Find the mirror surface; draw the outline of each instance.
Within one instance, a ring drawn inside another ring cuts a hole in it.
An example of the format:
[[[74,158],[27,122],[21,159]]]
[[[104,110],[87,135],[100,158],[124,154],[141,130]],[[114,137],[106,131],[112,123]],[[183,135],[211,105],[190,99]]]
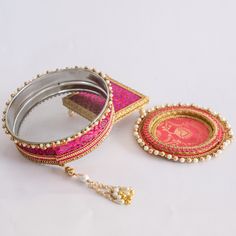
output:
[[[25,118],[22,123],[19,132],[19,137],[25,140],[29,140],[32,142],[48,142],[57,140],[62,139],[68,137],[85,128],[100,114],[104,107],[105,101],[104,97],[100,95],[89,92],[77,92],[79,93],[63,94],[59,95],[46,100],[34,107]]]

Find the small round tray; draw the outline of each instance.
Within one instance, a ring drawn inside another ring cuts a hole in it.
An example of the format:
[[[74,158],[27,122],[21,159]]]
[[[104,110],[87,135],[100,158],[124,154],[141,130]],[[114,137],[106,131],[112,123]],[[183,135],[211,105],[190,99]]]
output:
[[[192,163],[200,160],[211,159],[211,157],[221,153],[225,146],[229,144],[233,136],[231,128],[227,122],[217,114],[215,114],[208,109],[201,108],[195,105],[189,105],[180,104],[176,105],[168,105],[154,108],[142,113],[140,118],[136,121],[134,134],[141,147],[147,152],[156,156],[164,157],[170,160]]]

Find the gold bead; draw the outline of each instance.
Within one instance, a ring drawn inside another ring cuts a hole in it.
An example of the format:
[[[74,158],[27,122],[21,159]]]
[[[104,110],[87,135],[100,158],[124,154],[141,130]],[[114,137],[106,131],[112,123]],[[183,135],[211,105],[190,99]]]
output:
[[[75,173],[75,169],[71,167],[67,166],[66,168],[65,166],[65,171],[69,176],[73,176],[77,173]]]

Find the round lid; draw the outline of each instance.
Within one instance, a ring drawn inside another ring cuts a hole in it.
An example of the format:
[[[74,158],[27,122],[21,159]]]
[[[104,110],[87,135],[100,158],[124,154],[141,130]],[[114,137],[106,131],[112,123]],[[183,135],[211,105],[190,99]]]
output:
[[[154,108],[142,113],[141,116],[136,123],[134,133],[137,141],[144,150],[151,154],[158,156],[164,157],[171,160],[190,163],[193,162],[197,162],[200,160],[210,159],[217,154],[219,154],[226,145],[229,144],[232,138],[232,132],[229,125],[225,120],[225,119],[207,109],[201,108],[195,105],[184,105],[180,104],[178,105],[168,105]]]

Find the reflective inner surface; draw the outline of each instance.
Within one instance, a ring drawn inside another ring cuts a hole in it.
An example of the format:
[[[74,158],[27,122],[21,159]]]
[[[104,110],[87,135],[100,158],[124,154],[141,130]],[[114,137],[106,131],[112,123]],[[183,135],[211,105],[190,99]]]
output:
[[[33,108],[30,112],[25,118],[20,127],[18,136],[22,139],[26,140],[30,140],[33,142],[46,142],[49,140],[55,140],[62,139],[71,135],[75,133],[75,131],[83,129],[89,125],[91,121],[88,116],[89,110],[87,106],[94,106],[88,99],[86,104],[84,98],[85,92],[81,92],[80,99],[83,103],[78,106],[80,113],[72,113],[62,104],[63,98],[69,94],[63,94],[46,100]],[[93,97],[105,101],[105,100],[101,95],[90,93],[92,92],[86,92],[86,97]],[[104,106],[95,106],[97,114],[93,114],[95,119],[102,110]]]
[[[6,124],[9,132],[19,140],[28,143],[35,143],[50,142],[70,136],[77,133],[88,126],[90,122],[78,115],[74,120],[68,118],[67,110],[63,105],[62,97],[64,97],[72,93],[85,93],[100,97],[105,101],[102,107],[99,107],[96,114],[91,121],[97,121],[102,115],[108,103],[109,90],[107,85],[103,78],[98,75],[98,74],[86,69],[72,68],[52,72],[45,74],[34,80],[24,87],[13,99],[7,108],[6,119]],[[93,102],[88,100],[87,103]]]

